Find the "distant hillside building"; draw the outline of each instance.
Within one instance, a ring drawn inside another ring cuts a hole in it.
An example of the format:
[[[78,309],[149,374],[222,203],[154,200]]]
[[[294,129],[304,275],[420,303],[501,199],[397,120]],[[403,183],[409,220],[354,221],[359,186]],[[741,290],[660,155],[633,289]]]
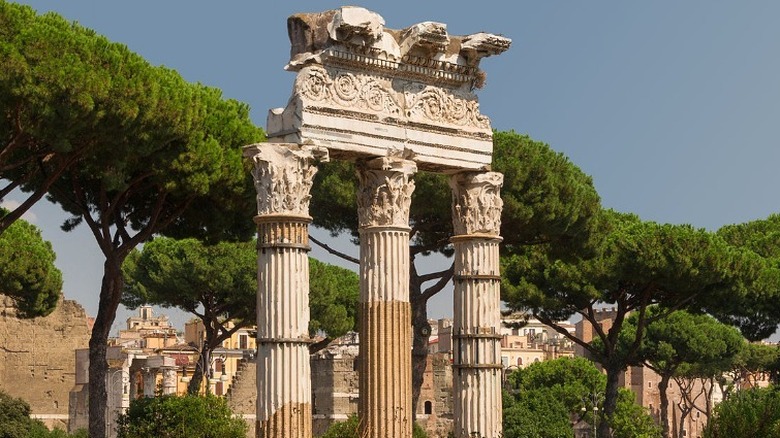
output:
[[[185,326],[185,339],[180,339],[175,328],[170,325],[168,317],[164,315],[155,316],[150,306],[141,306],[137,316],[127,318],[127,328],[120,331],[118,337],[110,339],[107,351],[108,370],[106,383],[108,395],[106,410],[108,438],[116,437],[116,418],[129,407],[131,400],[143,397],[154,397],[160,394],[185,394],[199,360],[205,332],[201,320],[192,320]],[[219,396],[225,396],[236,379],[242,360],[254,356],[255,340],[251,329],[240,329],[213,351],[210,364],[211,372],[200,389]],[[70,423],[75,427],[86,427],[88,423],[89,350],[85,348],[75,351],[76,383],[70,395]],[[229,330],[233,325],[228,322],[226,326]]]
[[[126,329],[119,331],[119,337],[110,339],[110,345],[114,345],[123,346],[129,348],[145,348],[156,349],[168,347],[177,344],[179,340],[176,329],[170,325],[168,315],[163,315],[155,316],[153,310],[152,306],[144,305],[138,308],[138,316],[132,316],[127,319],[126,324]]]

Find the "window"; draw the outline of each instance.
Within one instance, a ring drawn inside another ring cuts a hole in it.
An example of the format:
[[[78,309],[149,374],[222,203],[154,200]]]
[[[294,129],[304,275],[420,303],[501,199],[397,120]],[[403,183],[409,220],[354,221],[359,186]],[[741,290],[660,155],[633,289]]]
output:
[[[524,365],[523,364],[523,361],[522,357],[518,357],[517,361],[517,365],[520,366]]]
[[[430,401],[425,401],[424,406],[424,413],[427,415],[431,415],[432,413],[432,402]]]
[[[243,334],[239,335],[239,348],[242,349],[247,349],[248,347],[248,336]]]

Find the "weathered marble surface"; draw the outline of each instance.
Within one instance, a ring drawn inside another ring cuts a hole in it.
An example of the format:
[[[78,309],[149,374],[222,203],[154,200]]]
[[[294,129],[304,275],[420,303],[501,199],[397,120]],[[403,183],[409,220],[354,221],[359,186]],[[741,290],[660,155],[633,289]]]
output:
[[[505,37],[484,33],[461,36],[448,35],[445,23],[424,22],[399,30],[384,27],[384,20],[378,14],[359,7],[344,7],[320,13],[294,15],[287,20],[291,46],[291,58],[286,68],[297,73],[293,92],[286,108],[270,110],[268,117],[268,138],[272,142],[307,143],[327,147],[334,158],[382,157],[404,151],[412,154],[420,169],[432,171],[484,170],[489,168],[492,151],[492,131],[489,119],[480,113],[475,89],[483,85],[485,75],[479,68],[480,59],[506,51],[512,41]]]

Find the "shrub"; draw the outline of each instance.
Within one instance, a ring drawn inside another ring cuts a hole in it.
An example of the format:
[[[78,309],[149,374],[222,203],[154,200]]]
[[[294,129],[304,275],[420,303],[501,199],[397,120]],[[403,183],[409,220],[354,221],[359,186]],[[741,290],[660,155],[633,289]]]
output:
[[[180,438],[200,437],[207,438],[242,438],[246,436],[247,426],[244,420],[233,416],[224,399],[211,395],[205,396],[162,396],[151,398],[143,398],[134,400],[126,414],[121,415],[118,421],[119,427],[118,434],[119,438],[147,438],[151,437]]]
[[[358,438],[358,429],[359,425],[357,415],[351,415],[346,421],[333,423],[320,438]],[[423,428],[417,424],[414,424],[413,429],[413,438],[427,438],[427,434]]]
[[[776,387],[756,388],[737,392],[717,406],[704,431],[703,437],[708,438],[780,438],[780,390]]]

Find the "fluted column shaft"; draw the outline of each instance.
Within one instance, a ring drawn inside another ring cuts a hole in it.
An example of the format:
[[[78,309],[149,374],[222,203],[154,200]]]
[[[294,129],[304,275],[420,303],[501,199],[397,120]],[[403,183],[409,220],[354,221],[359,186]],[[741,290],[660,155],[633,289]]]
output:
[[[412,437],[411,378],[411,309],[409,301],[409,210],[414,184],[410,177],[417,169],[413,162],[397,158],[380,158],[360,165],[358,171],[360,182],[358,197],[358,209],[360,229],[360,328],[359,383],[360,395],[358,408],[360,429],[359,436],[363,438],[408,438]]]
[[[256,431],[258,438],[308,438],[312,437],[311,376],[308,349],[309,342],[308,327],[310,318],[309,303],[308,225],[311,220],[308,214],[311,185],[316,168],[311,164],[320,150],[291,144],[279,144],[268,143],[245,147],[245,156],[251,157],[255,165],[253,173],[257,194],[258,214],[255,219],[258,229],[257,361],[257,408]]]
[[[454,319],[453,323],[454,367],[453,377],[454,405],[454,430],[456,438],[498,438],[502,436],[501,358],[500,335],[500,308],[499,235],[502,204],[499,191],[504,178],[501,174],[492,172],[477,173],[467,172],[452,176],[451,183],[453,194],[453,220],[455,235],[451,240],[455,248],[454,273]]]

